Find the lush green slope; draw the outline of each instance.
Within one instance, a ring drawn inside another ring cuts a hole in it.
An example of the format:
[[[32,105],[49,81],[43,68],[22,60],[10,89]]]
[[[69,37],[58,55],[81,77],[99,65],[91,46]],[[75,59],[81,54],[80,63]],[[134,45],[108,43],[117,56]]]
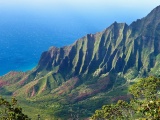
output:
[[[52,47],[47,51],[43,53],[36,68],[26,73],[18,73],[12,72],[0,78],[0,94],[17,96],[23,101],[25,98],[28,102],[22,102],[25,107],[25,103],[28,105],[28,110],[33,106],[39,108],[31,113],[33,117],[39,111],[38,109],[44,110],[43,114],[53,117],[54,116],[62,118],[70,117],[71,113],[70,108],[74,109],[75,114],[79,114],[83,117],[89,116],[96,109],[108,102],[112,102],[116,101],[120,98],[127,100],[130,96],[127,91],[128,85],[134,80],[139,77],[151,75],[159,75],[160,63],[160,15],[160,6],[158,6],[150,13],[145,17],[134,22],[130,25],[123,23],[114,23],[103,31],[95,34],[88,34],[71,45],[60,48]]]
[[[159,120],[160,118],[160,96],[159,92],[160,88],[160,78],[156,78],[151,76],[152,77],[143,78],[141,79],[133,85],[131,86],[129,91],[130,91],[133,97],[131,101],[127,102],[120,100],[115,104],[105,105],[100,110],[96,110],[94,115],[92,116],[92,120],[133,120]]]

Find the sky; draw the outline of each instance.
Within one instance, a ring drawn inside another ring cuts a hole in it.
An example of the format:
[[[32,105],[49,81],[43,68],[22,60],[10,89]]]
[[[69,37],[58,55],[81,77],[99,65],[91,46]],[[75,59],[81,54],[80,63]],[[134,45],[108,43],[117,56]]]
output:
[[[111,24],[111,23],[115,21],[120,22],[126,22],[129,24],[133,21],[139,18],[141,18],[145,16],[154,8],[159,5],[160,5],[160,1],[158,0],[0,0],[0,14],[5,14],[9,16],[18,16],[17,14],[37,16],[41,19],[52,19],[54,15],[58,22],[58,19],[65,19],[69,16],[73,16],[74,17],[68,19],[72,19],[80,18],[81,16],[81,20],[84,20],[89,21],[93,25],[97,22],[101,22],[104,26],[104,28]],[[87,16],[92,16],[88,19]],[[52,18],[49,17],[52,16]]]
[[[72,8],[81,10],[83,9],[87,10],[92,9],[105,9],[105,7],[124,8],[135,8],[140,9],[138,8],[143,8],[147,9],[151,7],[154,7],[160,3],[159,0],[0,0],[0,4],[1,8],[2,6],[6,7],[7,6],[12,7],[25,6],[31,9],[46,9],[52,7],[56,8],[65,9],[68,7],[72,7]]]
[[[106,4],[113,6],[120,6],[137,7],[143,7],[142,4],[147,7],[149,6],[158,4],[160,2],[157,0],[0,0],[0,4],[3,5],[26,5],[32,7],[30,6],[38,7],[47,6],[45,5],[49,6],[53,6],[54,3],[55,6],[54,7],[58,5],[59,7],[59,5],[64,6],[69,5],[77,7],[82,6],[90,7],[91,6],[95,6],[93,7],[101,5],[106,6]]]
[[[68,17],[66,16],[73,16],[73,20],[74,19],[78,16],[83,18],[83,20],[91,20],[86,17],[87,16],[92,16],[91,18],[93,21],[93,25],[96,21],[100,22],[99,21],[103,23],[105,27],[115,21],[120,22],[126,22],[129,24],[134,20],[141,18],[145,16],[154,8],[159,5],[160,5],[160,1],[158,0],[0,0],[0,13],[3,14],[11,14],[15,16],[18,14],[17,10],[18,12],[19,10],[19,14],[31,14],[34,16],[38,16],[43,18],[49,19],[48,16],[54,16],[58,19],[63,19]],[[100,19],[103,18],[103,20]],[[91,23],[92,25],[92,20]]]

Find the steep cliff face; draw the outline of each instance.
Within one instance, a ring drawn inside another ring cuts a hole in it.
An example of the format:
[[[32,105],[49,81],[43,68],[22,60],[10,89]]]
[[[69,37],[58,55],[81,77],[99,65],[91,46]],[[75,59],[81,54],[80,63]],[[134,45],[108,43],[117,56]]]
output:
[[[125,72],[126,67],[131,67],[124,63],[128,62],[130,58],[130,53],[128,53],[130,48],[133,44],[134,40],[134,36],[132,37],[131,35],[132,31],[129,26],[124,23],[119,24],[115,22],[114,24],[113,24],[108,28],[104,31],[96,34],[89,34],[82,38],[78,40],[72,45],[68,47],[60,48],[54,48],[56,47],[51,48],[48,52],[44,52],[40,60],[39,65],[37,69],[38,71],[42,69],[42,68],[48,71],[52,70],[57,67],[57,72],[64,74],[64,76],[69,77],[77,75],[92,74],[96,76],[99,75],[104,74],[111,71],[120,72]]]
[[[55,47],[51,47],[48,51],[42,53],[40,60],[36,68],[29,72],[25,73],[15,73],[12,82],[8,76],[12,75],[12,73],[0,78],[0,85],[1,87],[0,92],[3,92],[17,96],[21,96],[30,98],[34,98],[39,99],[42,95],[44,99],[57,100],[61,103],[75,103],[81,101],[86,101],[83,104],[89,99],[89,101],[96,100],[107,99],[100,94],[102,93],[107,96],[110,91],[123,90],[124,86],[126,87],[132,79],[139,77],[150,75],[159,75],[160,65],[160,6],[158,6],[145,17],[134,22],[130,25],[123,23],[119,23],[115,22],[110,26],[103,31],[95,34],[88,34],[82,38],[79,39],[74,43],[72,45],[59,48]]]
[[[63,74],[64,77],[69,78],[78,75],[91,74],[95,76],[100,76],[104,74],[112,72],[113,73],[118,73],[127,74],[128,70],[133,69],[137,71],[136,77],[138,74],[143,75],[150,73],[152,68],[156,67],[157,63],[158,55],[160,51],[160,14],[159,16],[160,8],[156,7],[147,17],[138,20],[134,22],[130,25],[123,23],[113,23],[112,25],[102,32],[94,34],[89,34],[82,38],[78,40],[72,45],[67,47],[59,48],[52,47],[48,52],[44,52],[40,60],[39,65],[37,70],[45,69],[47,71],[53,70],[53,69],[57,68],[57,72]]]
[[[120,23],[114,22],[113,24],[103,31],[95,34],[88,34],[71,45],[60,48],[52,47],[47,51],[43,53],[41,57],[37,67],[29,73],[27,78],[23,82],[21,90],[29,84],[28,91],[32,91],[35,87],[34,92],[36,96],[46,90],[45,94],[49,93],[60,86],[68,80],[73,78],[78,77],[78,82],[76,83],[76,87],[81,85],[92,78],[100,79],[104,77],[108,77],[112,74],[123,76],[126,80],[130,80],[135,78],[138,76],[145,76],[149,74],[157,74],[159,69],[160,63],[159,61],[160,57],[160,17],[159,13],[160,11],[160,7],[156,7],[154,10],[145,17],[134,22],[130,26],[124,23]],[[113,82],[115,80],[109,80]],[[26,95],[30,96],[31,94]]]

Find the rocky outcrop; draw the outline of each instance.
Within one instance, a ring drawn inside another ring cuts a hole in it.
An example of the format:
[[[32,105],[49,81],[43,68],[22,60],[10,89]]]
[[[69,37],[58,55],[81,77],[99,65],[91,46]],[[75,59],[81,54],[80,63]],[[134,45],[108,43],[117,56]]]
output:
[[[89,34],[82,38],[78,40],[70,46],[59,48],[52,47],[49,51],[43,53],[41,57],[37,71],[44,69],[47,71],[54,70],[57,66],[57,72],[63,74],[64,77],[69,78],[74,76],[87,74],[91,74],[95,76],[100,76],[104,74],[112,72],[117,73],[122,72],[120,73],[126,74],[128,70],[133,69],[137,71],[142,75],[150,72],[152,68],[154,68],[157,62],[156,61],[157,57],[160,52],[160,17],[159,13],[160,11],[160,7],[156,7],[147,17],[138,20],[134,22],[130,25],[123,23],[113,23],[112,25],[102,32],[94,34]]]

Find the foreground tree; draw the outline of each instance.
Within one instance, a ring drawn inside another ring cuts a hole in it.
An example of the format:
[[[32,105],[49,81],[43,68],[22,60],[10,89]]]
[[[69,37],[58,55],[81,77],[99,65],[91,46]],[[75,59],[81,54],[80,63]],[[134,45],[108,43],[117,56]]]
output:
[[[130,87],[130,93],[133,94],[134,97],[132,101],[131,100],[132,105],[137,113],[135,114],[141,118],[153,120],[159,120],[160,118],[160,78],[157,78],[152,76],[150,77],[140,79],[137,83],[136,83]]]
[[[127,102],[120,100],[116,103],[118,104],[113,105],[115,104],[108,105],[104,105],[101,110],[96,110],[94,115],[92,117],[93,120],[107,120],[105,119],[112,120],[116,120],[127,119],[127,120],[131,118],[134,111],[132,108],[132,106],[130,106]]]
[[[6,101],[4,98],[0,97],[0,120],[30,120],[27,115],[26,115],[22,113],[22,108],[18,107],[17,104],[17,100],[14,98],[12,98],[11,102]]]
[[[120,100],[115,104],[108,105],[104,105],[101,110],[96,110],[94,115],[92,117],[93,120],[122,120],[127,119],[125,120],[133,119],[137,119],[142,120],[140,119],[147,120],[160,120],[160,79],[158,78],[153,77],[149,77],[147,78],[143,78],[130,87],[130,92],[133,96],[132,100],[128,103],[124,101]]]

